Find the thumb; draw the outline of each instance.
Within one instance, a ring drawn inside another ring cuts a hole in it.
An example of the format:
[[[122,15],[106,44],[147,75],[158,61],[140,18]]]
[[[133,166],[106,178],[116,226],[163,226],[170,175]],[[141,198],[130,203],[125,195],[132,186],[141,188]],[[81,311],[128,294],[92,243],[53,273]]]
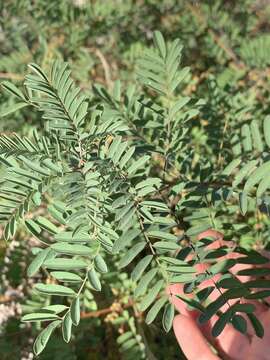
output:
[[[183,315],[177,315],[174,320],[173,325],[175,335],[180,346],[185,355],[188,360],[219,360],[220,358],[213,354],[206,340],[202,334],[195,321],[190,317]]]

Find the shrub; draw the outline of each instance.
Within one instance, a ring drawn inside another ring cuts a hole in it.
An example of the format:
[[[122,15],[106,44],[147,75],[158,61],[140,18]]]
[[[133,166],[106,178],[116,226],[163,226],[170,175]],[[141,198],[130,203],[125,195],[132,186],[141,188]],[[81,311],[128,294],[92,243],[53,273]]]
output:
[[[227,317],[220,317],[213,329],[213,335],[217,336],[229,321],[240,331],[246,331],[245,318],[239,314],[247,314],[258,336],[262,336],[261,328],[254,314],[254,305],[242,303],[241,299],[265,297],[269,292],[253,292],[253,288],[270,288],[265,280],[252,281],[244,285],[229,271],[236,263],[267,264],[268,259],[256,252],[228,242],[218,248],[209,248],[209,244],[218,239],[217,232],[206,232],[207,238],[201,237],[205,230],[217,229],[220,216],[237,210],[234,204],[238,196],[243,216],[253,204],[253,188],[257,187],[256,199],[261,202],[269,183],[267,176],[270,167],[268,158],[263,152],[264,146],[257,122],[242,126],[243,146],[248,151],[254,147],[260,155],[243,160],[240,155],[224,168],[203,161],[193,166],[194,156],[191,139],[192,121],[206,105],[204,100],[181,95],[181,90],[191,70],[187,67],[179,69],[182,47],[178,39],[167,44],[159,31],[154,35],[155,49],[149,50],[139,62],[138,77],[145,90],[141,92],[131,85],[123,94],[120,81],[116,81],[111,94],[102,86],[94,85],[94,99],[82,93],[73,80],[67,63],[55,60],[48,75],[36,64],[29,64],[30,73],[25,78],[23,91],[10,82],[2,82],[3,88],[18,99],[17,104],[6,110],[5,116],[26,106],[40,113],[43,125],[43,131],[34,130],[31,136],[25,137],[14,134],[0,136],[0,159],[4,169],[4,176],[1,185],[1,220],[5,223],[4,236],[7,241],[15,236],[18,225],[24,225],[25,229],[38,240],[40,245],[31,249],[34,257],[27,269],[27,276],[35,278],[34,291],[49,298],[51,302],[22,317],[23,322],[47,322],[34,344],[35,355],[41,353],[55,328],[61,327],[64,341],[70,342],[73,326],[79,326],[82,302],[86,289],[99,292],[110,280],[111,267],[121,271],[125,268],[130,277],[133,294],[132,302],[137,311],[147,312],[145,321],[148,325],[154,321],[159,312],[163,310],[163,328],[167,332],[171,329],[175,308],[170,304],[166,290],[171,283],[184,283],[185,293],[194,293],[193,299],[179,296],[191,306],[201,311],[200,321],[205,322],[220,310],[224,304],[228,304]],[[139,336],[127,331],[118,339],[121,346],[140,353],[144,350]],[[269,117],[264,122],[265,142],[269,145]],[[198,274],[194,266],[209,263],[211,268]],[[198,286],[208,279],[213,279],[213,285],[202,290]],[[211,302],[210,295],[215,288],[221,293],[218,299]],[[242,255],[238,258],[223,257],[233,252]],[[230,305],[229,300],[239,298],[235,305]],[[186,230],[184,225],[188,222],[193,225]],[[221,275],[218,281],[214,280],[217,273]],[[261,271],[253,273],[260,278]],[[198,234],[199,241],[192,241]],[[243,190],[238,186],[244,182]]]

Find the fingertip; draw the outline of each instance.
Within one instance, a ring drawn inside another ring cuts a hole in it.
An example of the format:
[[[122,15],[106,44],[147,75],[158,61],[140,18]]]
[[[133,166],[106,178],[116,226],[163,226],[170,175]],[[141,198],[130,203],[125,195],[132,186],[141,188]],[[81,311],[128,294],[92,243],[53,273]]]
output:
[[[187,359],[191,360],[195,360],[199,359],[204,360],[218,360],[219,358],[215,355],[214,355],[209,346],[209,345],[198,327],[193,319],[184,315],[177,315],[174,319],[173,323],[173,327],[175,335],[179,345],[187,358]]]

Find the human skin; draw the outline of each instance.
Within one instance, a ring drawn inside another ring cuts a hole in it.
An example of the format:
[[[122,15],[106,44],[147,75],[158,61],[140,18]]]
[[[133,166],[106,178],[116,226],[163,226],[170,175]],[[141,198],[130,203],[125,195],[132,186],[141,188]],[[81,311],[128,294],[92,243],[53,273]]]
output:
[[[175,295],[184,295],[182,284],[172,284],[168,289],[170,300],[175,306],[179,313],[174,319],[173,327],[176,338],[181,348],[188,360],[216,360],[220,359],[241,360],[270,360],[270,307],[258,301],[248,301],[256,306],[255,314],[262,324],[264,328],[264,338],[259,338],[255,335],[254,330],[248,320],[248,329],[246,335],[240,334],[232,325],[228,324],[220,335],[215,339],[211,334],[211,330],[218,317],[214,315],[205,325],[200,325],[198,322],[199,311],[187,310],[186,304]],[[207,230],[199,235],[198,239],[211,237],[215,240],[209,247],[214,249],[228,243],[223,240],[222,234],[214,230]],[[205,281],[200,287],[203,288],[213,284],[213,280],[217,281],[220,275],[216,275],[213,279]],[[244,268],[248,268],[248,265],[237,264],[230,270],[234,273]],[[202,273],[207,267],[204,263],[197,266],[197,271]],[[213,300],[221,294],[215,289],[211,295],[211,300]],[[251,279],[251,277],[245,276],[241,276],[240,280],[244,282]],[[239,257],[239,254],[231,253],[229,257]],[[269,257],[269,254],[265,253],[263,255]],[[267,297],[266,302],[270,300]]]

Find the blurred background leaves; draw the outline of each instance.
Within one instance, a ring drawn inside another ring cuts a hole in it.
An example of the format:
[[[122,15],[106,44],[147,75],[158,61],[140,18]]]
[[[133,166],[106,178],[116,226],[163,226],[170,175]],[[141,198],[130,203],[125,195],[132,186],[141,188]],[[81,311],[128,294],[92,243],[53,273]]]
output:
[[[245,144],[239,145],[244,124],[249,126],[255,118],[261,130],[264,117],[269,113],[270,38],[269,31],[270,2],[261,0],[190,1],[182,0],[61,0],[57,1],[37,0],[5,0],[0,3],[0,80],[9,80],[21,86],[28,62],[35,62],[48,69],[53,59],[60,58],[70,63],[75,81],[88,93],[94,83],[100,83],[110,90],[115,80],[120,78],[124,88],[135,80],[136,63],[147,47],[152,46],[153,31],[158,28],[168,41],[179,37],[184,47],[182,65],[191,67],[191,76],[183,92],[187,95],[193,94],[206,100],[207,105],[202,108],[202,116],[193,120],[191,147],[194,152],[193,166],[205,165],[206,180],[213,169],[208,167],[208,160],[214,165],[214,170],[220,169],[237,155],[245,151]],[[129,279],[112,273],[112,287],[107,289],[106,301],[99,303],[99,309],[106,309],[89,323],[87,316],[76,331],[70,346],[62,342],[58,333],[51,340],[45,353],[39,359],[83,359],[118,359],[127,356],[120,353],[115,339],[121,334],[121,325],[126,324],[139,335],[145,344],[149,343],[148,359],[179,359],[181,355],[172,333],[164,337],[159,327],[154,325],[149,328],[133,328],[132,318],[126,310],[130,291]],[[1,359],[27,360],[32,358],[32,344],[38,330],[20,322],[19,317],[22,310],[39,305],[46,300],[35,295],[25,303],[25,295],[29,296],[30,280],[26,278],[26,267],[32,254],[23,232],[19,232],[16,238],[7,249],[4,241],[0,241],[1,271],[0,296],[0,339]],[[269,222],[267,205],[262,204],[263,209],[249,212],[245,217],[235,210],[236,206],[232,205],[225,212],[221,203],[216,209],[219,216],[214,220],[246,248],[268,248]],[[8,134],[14,131],[25,135],[30,133],[33,125],[40,126],[40,116],[29,114],[27,107],[9,117],[0,119],[0,131]],[[98,311],[96,302],[89,291],[85,296],[85,307],[90,311]],[[12,105],[14,100],[1,91],[0,112],[7,104]],[[111,307],[117,297],[116,307]]]

